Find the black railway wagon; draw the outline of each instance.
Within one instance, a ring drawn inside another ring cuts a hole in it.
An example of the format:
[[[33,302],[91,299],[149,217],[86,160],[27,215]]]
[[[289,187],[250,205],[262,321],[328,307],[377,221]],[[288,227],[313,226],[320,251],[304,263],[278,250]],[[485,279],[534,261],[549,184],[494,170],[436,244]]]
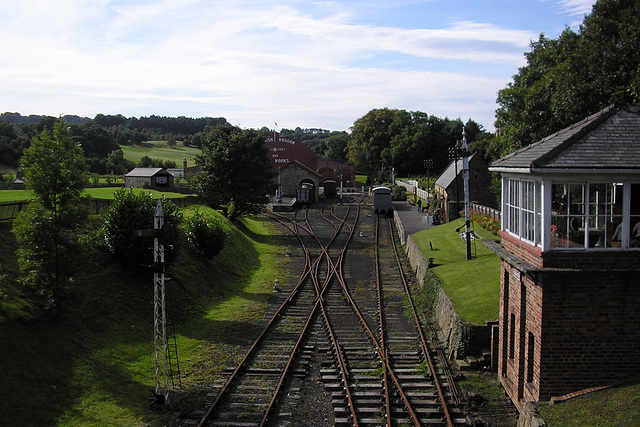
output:
[[[304,184],[297,188],[296,192],[296,196],[297,202],[303,204],[310,203],[314,201],[313,186],[306,184]]]
[[[333,197],[337,195],[336,181],[332,180],[328,180],[323,183],[324,187],[324,195],[327,197]]]
[[[374,213],[381,214],[385,214],[390,215],[392,212],[392,192],[390,188],[386,187],[376,187],[372,190],[373,198],[373,203]]]

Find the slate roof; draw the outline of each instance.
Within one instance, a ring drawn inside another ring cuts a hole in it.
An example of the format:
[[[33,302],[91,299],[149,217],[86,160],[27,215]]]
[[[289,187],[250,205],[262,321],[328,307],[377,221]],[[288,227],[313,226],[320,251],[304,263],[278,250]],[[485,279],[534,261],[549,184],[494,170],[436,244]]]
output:
[[[171,175],[167,171],[162,168],[134,168],[124,176],[135,177],[150,177],[160,175]]]
[[[587,118],[541,140],[497,160],[491,164],[491,170],[507,171],[511,168],[524,168],[533,171],[537,169],[563,170],[572,169],[640,169],[640,107],[630,107],[610,106]]]
[[[446,189],[455,180],[456,176],[456,165],[452,160],[447,167],[440,175],[435,182],[435,185]],[[463,160],[459,159],[457,162],[457,171],[459,175],[463,172]],[[475,153],[469,156],[469,162],[470,164],[475,155]]]

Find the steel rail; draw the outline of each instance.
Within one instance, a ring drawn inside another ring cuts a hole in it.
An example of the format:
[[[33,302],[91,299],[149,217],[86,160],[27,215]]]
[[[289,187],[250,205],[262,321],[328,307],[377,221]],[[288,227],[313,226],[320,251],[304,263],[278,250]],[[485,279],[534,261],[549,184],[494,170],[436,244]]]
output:
[[[428,348],[426,340],[416,311],[402,266],[393,234],[393,229],[391,219],[387,219],[391,236],[392,246],[393,246],[397,264],[412,313],[416,328],[420,338],[420,343],[436,387],[446,421],[448,426],[453,426],[453,424],[446,400],[442,388],[438,379],[434,364]]]
[[[227,380],[214,401],[207,410],[198,424],[198,426],[203,426],[207,421],[224,396],[225,396],[231,385],[238,377],[244,366],[257,349],[266,335],[271,329],[277,319],[288,304],[293,301],[293,298],[301,285],[310,273],[311,269],[306,266],[298,281],[289,295],[277,310],[261,333],[246,353],[231,375]],[[309,261],[307,257],[307,265]]]
[[[374,250],[375,264],[376,289],[377,291],[377,300],[379,315],[380,344],[385,350],[385,360],[388,360],[388,352],[386,349],[384,326],[384,315],[382,295],[382,290],[380,266],[379,255],[379,222],[376,221]],[[386,415],[387,425],[389,427],[391,426],[391,409],[389,391],[388,374],[385,366],[383,382],[384,381]]]
[[[297,282],[288,296],[274,314],[266,326],[229,377],[213,402],[203,416],[198,425],[202,426],[207,422],[222,399],[230,388],[231,384],[237,379],[244,366],[253,355],[258,348],[264,338],[274,325],[277,318],[280,317],[284,309],[292,302],[300,287],[311,273],[313,270],[313,265],[320,262],[320,257],[313,263],[311,263],[310,253],[305,250],[305,267]],[[283,220],[284,216],[278,216],[278,221],[289,228],[293,232],[294,232],[303,246],[305,245],[301,237],[294,228],[289,227]],[[313,315],[313,309],[308,318],[308,321]],[[293,223],[296,224],[294,213]],[[288,360],[287,366],[291,365]],[[270,410],[270,406],[266,409]]]
[[[321,290],[317,279],[318,275],[319,262],[339,233],[342,226],[334,226],[334,233],[328,245],[324,246],[313,231],[308,218],[308,208],[305,212],[305,220],[309,226],[304,228],[317,242],[321,249],[321,254],[313,264],[311,278],[317,293],[316,301],[312,310],[303,329],[299,335],[298,339],[290,355],[269,403],[266,408],[260,426],[264,425],[268,422],[270,414],[275,404],[292,362],[313,318],[319,307],[321,311],[335,350],[344,384],[345,384],[345,391],[356,427],[358,425],[357,420],[353,411],[354,406],[352,396],[348,387],[348,374],[339,344],[328,321],[322,295],[330,278],[328,273],[323,290]],[[308,257],[309,253],[297,229],[299,224],[294,221],[294,229],[289,228],[297,235]],[[345,216],[345,220],[347,218],[350,210],[349,208]],[[348,245],[349,241],[344,244]]]
[[[386,353],[371,330],[350,293],[347,286],[342,273],[342,268],[343,258],[340,257],[334,270],[338,271],[337,279],[341,286],[344,294],[353,310],[376,349],[379,358],[385,367],[385,371],[390,377],[411,419],[415,426],[420,426],[420,422],[399,380],[396,376],[391,366],[389,361],[386,357]],[[355,227],[351,229],[351,233],[355,232]],[[358,205],[358,216],[360,211],[360,205]]]
[[[326,330],[331,340],[334,350],[343,386],[345,392],[352,421],[356,427],[359,425],[356,408],[348,381],[349,375],[347,367],[340,345],[329,320],[324,302],[323,296],[333,276],[336,272],[335,268],[331,268],[332,264],[327,245],[324,253],[328,261],[328,272],[322,287],[322,290],[317,280],[317,275],[312,275],[312,279],[315,283],[318,294],[318,302],[320,305]],[[325,216],[322,209],[321,216],[330,223],[334,225],[335,233],[336,237],[344,224],[350,229],[348,238],[339,256],[341,258],[344,256],[346,248],[351,240],[355,226],[351,227],[346,221],[351,209],[350,206],[347,210],[344,221],[335,215],[332,205],[331,214],[340,221],[340,225],[337,226]],[[359,209],[354,222],[357,223],[359,216]],[[312,229],[311,225],[308,221],[309,229]],[[318,238],[317,243],[322,245]],[[314,232],[313,236],[318,237]]]

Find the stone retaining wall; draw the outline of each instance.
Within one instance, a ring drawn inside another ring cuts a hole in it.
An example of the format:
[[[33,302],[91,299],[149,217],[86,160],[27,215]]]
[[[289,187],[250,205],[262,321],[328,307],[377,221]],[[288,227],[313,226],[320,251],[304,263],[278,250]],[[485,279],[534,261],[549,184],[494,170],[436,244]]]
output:
[[[547,424],[545,422],[540,416],[535,405],[530,402],[525,402],[522,406],[518,420],[517,427],[546,427]]]
[[[435,321],[440,332],[440,340],[445,345],[449,358],[454,360],[466,356],[468,345],[469,336],[468,332],[469,328],[467,324],[458,316],[451,302],[445,293],[439,286],[435,286],[433,278],[430,281],[430,286],[434,286],[433,290],[435,295],[434,307]],[[406,240],[406,252],[415,273],[417,282],[424,288],[428,273],[428,259],[423,255],[412,236],[408,236]]]

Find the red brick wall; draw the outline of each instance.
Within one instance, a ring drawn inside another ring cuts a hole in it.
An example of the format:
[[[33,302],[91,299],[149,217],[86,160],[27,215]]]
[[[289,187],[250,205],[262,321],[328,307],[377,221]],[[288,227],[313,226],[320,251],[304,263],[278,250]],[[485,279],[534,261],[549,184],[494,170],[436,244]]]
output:
[[[514,402],[527,401],[540,401],[598,385],[609,384],[621,378],[640,375],[640,271],[623,271],[640,265],[637,252],[555,252],[543,254],[545,267],[583,268],[582,270],[570,271],[545,270],[524,274],[503,260],[501,264],[500,337],[498,356],[498,373],[504,387]],[[528,250],[513,239],[507,238],[501,242],[511,251],[535,261],[535,251]],[[529,360],[527,348],[530,336],[534,340],[533,361]],[[527,382],[528,363],[533,363],[533,381]],[[513,357],[510,357],[511,327],[513,328]]]
[[[521,273],[503,260],[501,266],[500,337],[500,347],[498,364],[499,368],[499,376],[507,392],[515,403],[522,400],[531,401],[538,401],[538,393],[540,381],[540,338],[542,334],[542,289],[534,283],[531,277]],[[528,346],[529,332],[533,335],[535,345],[533,361],[528,360]],[[527,382],[528,363],[534,363],[533,376],[533,381]]]
[[[640,283],[639,272],[601,271],[585,271],[566,273],[546,273],[542,279],[544,313],[543,322],[540,398],[544,400],[590,387],[609,384],[623,378],[640,374]]]
[[[524,261],[533,267],[541,268],[543,264],[542,253],[541,249],[512,235],[508,232],[503,230],[500,234],[502,247],[507,250],[520,259]]]

